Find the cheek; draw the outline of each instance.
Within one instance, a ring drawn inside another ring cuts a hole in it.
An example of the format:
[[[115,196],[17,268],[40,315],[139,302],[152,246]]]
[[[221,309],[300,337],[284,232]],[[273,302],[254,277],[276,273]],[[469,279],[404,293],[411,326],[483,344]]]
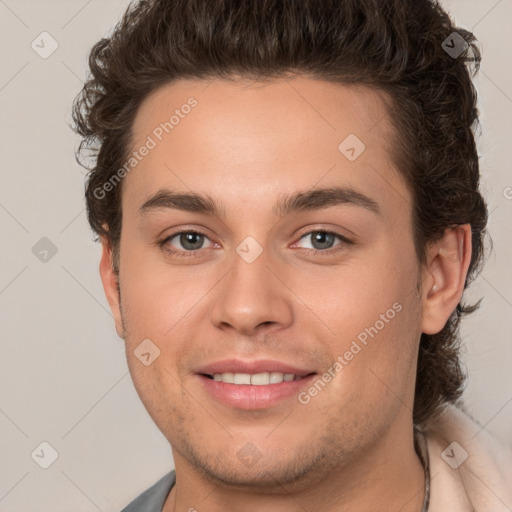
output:
[[[124,319],[128,337],[135,338],[146,338],[161,340],[184,318],[205,293],[204,289],[205,283],[197,279],[197,270],[187,270],[185,266],[172,268],[164,263],[160,255],[155,249],[149,250],[127,244],[121,266],[120,278],[121,286],[121,299]],[[135,343],[135,339],[128,340]]]
[[[296,273],[287,277],[297,295],[301,298],[313,314],[307,315],[327,334],[331,334],[327,338],[348,340],[354,338],[377,323],[377,328],[381,332],[383,320],[386,327],[397,315],[398,306],[392,307],[398,302],[402,307],[413,298],[416,282],[414,265],[400,254],[386,247],[377,248],[354,258],[346,264],[335,267],[328,267],[311,275]],[[381,314],[386,317],[381,319]]]
[[[363,329],[348,323],[344,325],[341,319],[338,326],[340,334],[336,342],[330,346],[331,360],[339,364],[330,370],[337,376],[329,383],[328,397],[318,402],[318,407],[327,414],[341,416],[357,425],[365,424],[378,417],[383,421],[391,421],[395,414],[404,407],[412,411],[417,345],[415,330],[414,309],[411,304],[404,304],[399,299],[389,307],[376,308],[373,313],[366,312],[353,315],[359,325],[364,325]],[[336,402],[337,413],[332,408]]]
[[[186,401],[182,401],[180,395],[180,386],[175,385],[175,377],[164,362],[164,357],[161,356],[154,360],[149,366],[145,366],[139,359],[132,354],[128,359],[128,365],[133,383],[138,395],[147,411],[155,423],[161,427],[165,426],[169,420],[169,417],[180,418],[186,405]]]
[[[332,332],[328,338],[331,362],[341,362],[340,379],[335,379],[338,395],[345,392],[357,402],[374,404],[378,396],[388,402],[397,400],[396,396],[403,397],[410,387],[415,374],[415,361],[420,333],[420,301],[416,290],[417,274],[413,249],[405,248],[382,247],[363,261],[325,276],[319,283],[322,287],[308,295],[312,308]]]

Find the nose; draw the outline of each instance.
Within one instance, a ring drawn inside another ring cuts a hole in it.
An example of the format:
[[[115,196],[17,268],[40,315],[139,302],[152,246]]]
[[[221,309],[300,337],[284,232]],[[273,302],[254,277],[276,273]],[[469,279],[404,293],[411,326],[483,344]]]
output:
[[[278,269],[270,263],[264,251],[255,261],[249,263],[237,254],[234,258],[232,269],[223,280],[216,294],[211,319],[216,328],[225,330],[234,329],[237,333],[249,336],[289,327],[293,320],[292,294],[290,290],[283,282],[283,277],[278,277]]]

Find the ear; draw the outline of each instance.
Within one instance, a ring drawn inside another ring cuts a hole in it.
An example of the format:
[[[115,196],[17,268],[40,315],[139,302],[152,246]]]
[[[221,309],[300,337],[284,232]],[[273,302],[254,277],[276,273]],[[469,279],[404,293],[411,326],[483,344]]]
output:
[[[441,331],[452,313],[461,299],[468,270],[471,259],[472,246],[471,241],[471,227],[468,223],[460,226],[448,227],[442,238],[429,246],[427,252],[427,264],[423,274],[422,295],[422,332],[426,334],[435,334]]]
[[[116,330],[119,337],[124,338],[124,332],[119,298],[118,281],[117,276],[113,268],[112,252],[112,248],[109,241],[106,236],[101,236],[102,251],[102,255],[99,268],[102,282],[105,294],[114,318]]]

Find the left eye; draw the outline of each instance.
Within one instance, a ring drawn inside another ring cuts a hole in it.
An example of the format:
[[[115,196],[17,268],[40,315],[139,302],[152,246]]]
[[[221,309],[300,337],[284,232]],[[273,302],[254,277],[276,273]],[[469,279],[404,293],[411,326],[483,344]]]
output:
[[[349,242],[346,238],[338,234],[321,230],[310,232],[302,236],[300,240],[306,240],[309,238],[311,241],[311,247],[305,247],[306,249],[321,250],[329,249],[337,245],[341,243],[335,244],[336,238],[341,242]]]

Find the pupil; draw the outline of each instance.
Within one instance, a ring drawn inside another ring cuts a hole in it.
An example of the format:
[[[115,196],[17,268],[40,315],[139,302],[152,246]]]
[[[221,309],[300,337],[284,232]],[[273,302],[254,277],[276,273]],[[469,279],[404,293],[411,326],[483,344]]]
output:
[[[182,233],[180,237],[180,241],[182,245],[185,249],[191,250],[200,248],[202,244],[202,235],[195,233]],[[199,238],[199,244],[197,243]],[[189,246],[192,245],[192,247]]]
[[[325,232],[316,232],[314,236],[313,235],[314,242],[313,246],[316,243],[320,244],[320,247],[316,247],[317,249],[321,249],[330,248],[332,245],[333,239],[333,235]]]

